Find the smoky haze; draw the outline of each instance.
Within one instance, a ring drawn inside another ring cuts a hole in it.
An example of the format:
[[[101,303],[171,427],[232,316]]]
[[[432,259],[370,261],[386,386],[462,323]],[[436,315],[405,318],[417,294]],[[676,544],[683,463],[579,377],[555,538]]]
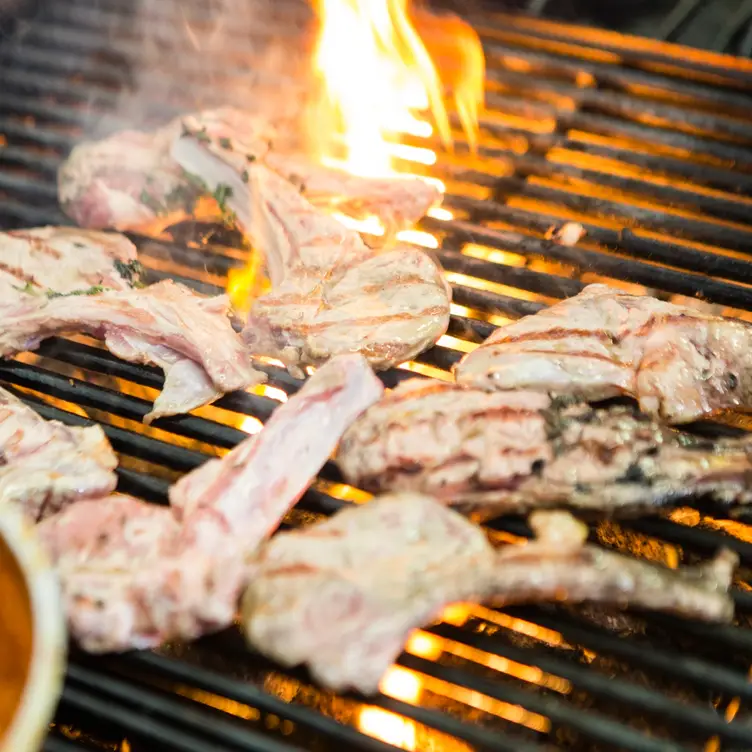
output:
[[[98,138],[123,128],[152,128],[188,111],[227,105],[259,112],[282,128],[282,132],[296,130],[284,126],[297,123],[315,88],[310,78],[313,20],[313,12],[304,0],[137,0],[128,19],[109,10],[112,0],[100,0],[99,4],[91,6],[100,30],[93,48],[86,67],[96,76],[99,71],[107,79],[115,80],[103,102],[92,102],[85,138]]]

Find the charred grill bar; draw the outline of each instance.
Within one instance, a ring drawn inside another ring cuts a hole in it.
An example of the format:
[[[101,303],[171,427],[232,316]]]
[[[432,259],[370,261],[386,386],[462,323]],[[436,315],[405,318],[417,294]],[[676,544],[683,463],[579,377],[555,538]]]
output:
[[[400,685],[368,702],[319,692],[303,672],[285,671],[247,651],[236,631],[146,654],[96,659],[74,653],[58,718],[44,749],[53,752],[88,750],[386,750],[390,749],[481,750],[742,750],[752,748],[752,727],[749,723],[752,600],[747,579],[752,560],[751,527],[739,522],[685,511],[664,519],[594,526],[592,541],[673,565],[705,558],[725,543],[743,560],[735,596],[739,616],[733,626],[709,626],[657,616],[613,616],[589,609],[515,607],[499,611],[476,608],[421,633],[432,649],[404,653],[398,664],[423,691],[417,703]],[[752,63],[523,17],[488,15],[471,19],[482,35],[488,60],[487,105],[479,157],[470,157],[462,145],[429,170],[447,183],[446,205],[454,220],[426,219],[421,228],[438,238],[437,256],[453,282],[455,307],[448,338],[419,358],[415,369],[449,369],[468,344],[484,339],[499,320],[519,318],[599,280],[643,286],[658,294],[701,298],[741,317],[752,313]],[[98,127],[129,126],[116,106],[132,83],[139,47],[128,3],[69,1],[44,5],[0,44],[0,216],[3,228],[64,222],[56,203],[55,173],[70,148]],[[280,393],[230,394],[199,414],[160,420],[152,430],[139,425],[163,379],[156,369],[121,362],[90,341],[49,340],[36,356],[0,363],[0,376],[44,416],[76,424],[98,420],[122,458],[120,489],[162,504],[170,481],[243,438],[247,424],[268,418]],[[135,238],[152,280],[171,276],[207,294],[223,291],[228,271],[242,265],[243,254],[224,246]],[[295,526],[331,513],[348,503],[335,470],[329,466],[286,523]],[[155,115],[223,100],[244,65],[227,63],[220,78],[185,86],[184,101],[146,103]],[[555,244],[544,235],[567,220],[580,221],[588,234],[573,248]],[[253,26],[253,35],[290,33],[290,17],[306,22],[305,9]],[[522,522],[503,518],[491,527],[501,543],[530,534]],[[274,365],[264,365],[272,387],[290,393],[300,384]],[[232,47],[240,49],[251,32],[237,23],[231,31]],[[383,374],[388,387],[413,374],[405,368]]]

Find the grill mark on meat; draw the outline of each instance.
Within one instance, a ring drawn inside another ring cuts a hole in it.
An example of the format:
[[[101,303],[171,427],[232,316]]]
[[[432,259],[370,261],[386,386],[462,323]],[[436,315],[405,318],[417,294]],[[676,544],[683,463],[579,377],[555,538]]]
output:
[[[587,527],[563,512],[534,513],[529,519],[535,538],[524,546],[493,547],[482,529],[429,497],[409,492],[383,496],[361,506],[343,509],[332,518],[302,530],[283,533],[271,540],[251,563],[253,572],[242,605],[242,624],[249,643],[263,654],[288,666],[306,664],[315,679],[329,689],[340,691],[353,688],[364,694],[375,693],[385,672],[397,658],[411,631],[433,621],[450,603],[487,603],[494,606],[564,600],[575,603],[585,601],[647,608],[711,622],[729,622],[735,609],[728,591],[739,557],[726,549],[704,564],[674,570],[587,545]],[[316,540],[318,531],[341,531],[339,540]]]
[[[338,319],[335,326],[360,326],[373,327],[398,321],[410,321],[418,318],[442,315],[445,309],[437,307],[432,307],[415,314],[411,313],[402,313],[379,316],[368,316],[361,318]],[[317,324],[302,324],[290,322],[289,329],[302,334],[315,334],[329,330],[333,325],[329,322],[321,322]],[[388,342],[386,343],[376,343],[368,348],[370,352],[381,352],[380,348],[387,348],[394,347],[394,343]],[[289,327],[280,327],[283,331]]]
[[[615,358],[598,353],[583,351],[570,351],[562,352],[554,350],[525,349],[525,350],[513,353],[510,355],[522,356],[530,354],[542,355],[553,358],[577,358],[597,360],[620,366],[626,367]],[[504,351],[501,355],[508,355]]]
[[[361,416],[342,438],[336,461],[347,482],[375,493],[404,489],[438,494],[443,502],[491,517],[506,512],[521,513],[530,509],[565,506],[614,515],[655,512],[678,503],[685,503],[701,487],[705,496],[725,506],[752,503],[752,485],[744,479],[752,475],[752,442],[749,438],[725,439],[698,446],[683,435],[663,428],[651,418],[623,405],[597,409],[560,400],[540,409],[498,406],[499,394],[447,384],[428,390],[420,382],[408,381],[399,385],[388,397]],[[515,392],[506,398],[526,400],[526,392]],[[447,391],[456,392],[456,400],[447,399]],[[541,398],[535,393],[527,393],[530,399]]]
[[[612,343],[616,341],[615,337],[602,330],[571,329],[564,327],[555,327],[542,331],[536,331],[524,332],[518,335],[503,336],[504,329],[500,329],[495,333],[490,336],[493,337],[493,344],[510,344],[524,342],[544,340],[556,340],[572,338],[595,339],[605,342]]]
[[[8,233],[16,238],[27,240],[32,245],[35,251],[39,251],[57,260],[63,258],[63,254],[41,239],[21,230]]]
[[[0,261],[0,271],[3,271],[19,279],[28,284],[37,285],[36,281],[33,275],[27,274],[21,267],[12,267],[5,263]]]

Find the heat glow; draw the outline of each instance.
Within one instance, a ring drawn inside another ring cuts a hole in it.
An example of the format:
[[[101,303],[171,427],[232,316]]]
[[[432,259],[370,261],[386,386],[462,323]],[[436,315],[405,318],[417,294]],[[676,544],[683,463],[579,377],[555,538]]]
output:
[[[435,162],[435,155],[430,149],[409,147],[399,143],[401,135],[428,139],[436,134],[445,147],[452,147],[452,133],[445,101],[447,93],[454,97],[459,119],[473,148],[477,140],[478,114],[483,102],[484,58],[478,37],[472,28],[455,17],[436,17],[425,12],[411,13],[408,0],[315,0],[320,23],[320,33],[314,56],[315,70],[322,84],[323,96],[315,111],[311,129],[315,147],[324,160],[363,177],[384,177],[396,174],[395,157],[426,164]],[[433,56],[440,58],[449,72],[441,79]],[[425,29],[425,40],[419,32],[418,28]]]

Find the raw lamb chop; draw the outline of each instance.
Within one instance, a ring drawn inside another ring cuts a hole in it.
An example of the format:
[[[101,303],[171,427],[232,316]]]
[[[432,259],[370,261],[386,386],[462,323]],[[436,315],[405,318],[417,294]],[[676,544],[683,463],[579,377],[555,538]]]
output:
[[[170,156],[170,144],[180,135],[180,119],[176,119],[155,132],[126,131],[115,134],[101,141],[84,143],[76,146],[58,171],[58,193],[61,208],[80,226],[95,229],[135,230],[145,226],[151,227],[156,219],[173,212],[189,213],[202,188],[193,185]]]
[[[83,427],[69,427],[57,421],[48,421],[6,390],[0,388],[0,503],[14,503],[20,506],[31,519],[37,521],[54,513],[67,505],[84,499],[100,497],[114,490],[117,480],[114,471],[117,465],[117,458],[100,426]]]
[[[643,411],[672,423],[687,423],[726,409],[752,408],[752,371],[748,356],[752,343],[752,327],[744,323],[704,313],[696,309],[678,306],[649,297],[626,294],[602,285],[590,285],[576,296],[494,332],[479,348],[464,357],[454,374],[459,384],[487,389],[533,389],[557,395],[571,395],[592,401],[623,395],[635,396]]]
[[[213,191],[224,185],[227,205],[234,213],[241,229],[264,255],[273,290],[255,301],[243,334],[252,352],[281,359],[294,375],[301,376],[305,365],[319,365],[338,353],[361,352],[376,369],[384,369],[410,359],[432,345],[446,331],[449,320],[451,291],[434,261],[422,251],[402,247],[376,254],[367,247],[358,234],[315,208],[289,183],[251,157],[242,169],[237,153],[210,139],[200,122],[186,121],[187,133],[176,144],[172,154],[186,170],[199,176]]]
[[[48,226],[0,233],[0,311],[11,307],[26,295],[43,295],[52,296],[99,289],[127,290],[139,284],[142,268],[137,259],[136,248],[126,237],[115,233],[108,233],[64,227]]]
[[[701,496],[726,505],[752,503],[752,440],[746,438],[711,441],[672,431],[631,407],[615,406],[602,409],[553,402],[547,395],[531,391],[489,392],[426,380],[406,380],[360,417],[343,436],[336,461],[347,481],[372,492],[407,490],[432,494],[445,503],[459,505],[480,517],[552,507],[565,507],[611,515],[657,512]]]
[[[207,552],[185,540],[180,525],[168,508],[145,503],[131,497],[116,495],[77,504],[43,522],[37,528],[39,536],[59,574],[70,632],[83,649],[94,653],[154,647],[171,637],[192,638],[227,627],[234,618],[238,596],[244,580],[244,562],[235,550]]]
[[[260,434],[241,443],[224,458],[211,460],[182,478],[170,490],[170,500],[178,515],[189,526],[199,523],[206,528],[212,520],[223,530],[232,531],[251,549],[275,530],[284,514],[303,494],[313,478],[335,449],[342,435],[355,419],[383,395],[383,386],[361,355],[343,355],[331,360],[314,374],[294,397],[276,409]]]
[[[243,601],[243,624],[250,646],[288,667],[305,663],[317,681],[335,692],[353,688],[364,694],[374,694],[383,675],[399,655],[411,631],[436,620],[447,605],[460,602],[484,602],[500,606],[513,603],[566,600],[570,602],[593,601],[674,612],[688,618],[724,622],[733,618],[733,602],[727,593],[738,558],[729,551],[722,551],[714,560],[700,566],[671,570],[585,544],[587,528],[564,512],[537,512],[529,520],[537,538],[525,545],[493,549],[481,528],[426,496],[406,493],[381,497],[362,506],[343,510],[330,519],[302,530],[279,534],[261,549],[251,565],[252,576]]]
[[[152,133],[127,131],[115,134],[106,139],[77,146],[58,172],[59,198],[64,211],[80,225],[96,229],[113,228],[121,230],[158,229],[180,220],[191,213],[198,197],[207,194],[206,187],[183,170],[171,155],[171,146],[181,133],[182,122],[178,119]],[[385,227],[385,235],[368,241],[380,244],[387,242],[400,230],[412,226],[433,206],[440,202],[441,194],[434,186],[419,178],[363,178],[321,165],[301,154],[269,153],[270,143],[277,135],[273,126],[252,112],[228,107],[187,116],[186,121],[200,124],[207,136],[220,140],[242,155],[241,172],[248,154],[256,160],[266,160],[269,166],[295,185],[314,205],[360,218],[376,216]]]
[[[156,364],[165,371],[165,384],[146,420],[186,412],[213,401],[224,393],[245,388],[265,380],[265,375],[251,368],[246,350],[226,315],[228,301],[224,297],[212,300],[202,299],[184,286],[167,280],[143,289],[38,299],[30,295],[13,310],[6,311],[0,330],[0,356],[5,357],[36,348],[44,338],[64,333],[85,332],[104,339],[109,350],[117,356],[132,362]]]
[[[261,432],[245,440],[221,460],[212,460],[182,478],[170,491],[171,508],[157,507],[121,495],[77,505],[43,522],[39,531],[60,573],[71,632],[84,649],[95,652],[152,647],[172,638],[188,639],[230,625],[247,572],[246,558],[273,532],[327,460],[350,421],[381,396],[384,388],[360,355],[337,358],[315,373],[300,390],[276,410]]]

